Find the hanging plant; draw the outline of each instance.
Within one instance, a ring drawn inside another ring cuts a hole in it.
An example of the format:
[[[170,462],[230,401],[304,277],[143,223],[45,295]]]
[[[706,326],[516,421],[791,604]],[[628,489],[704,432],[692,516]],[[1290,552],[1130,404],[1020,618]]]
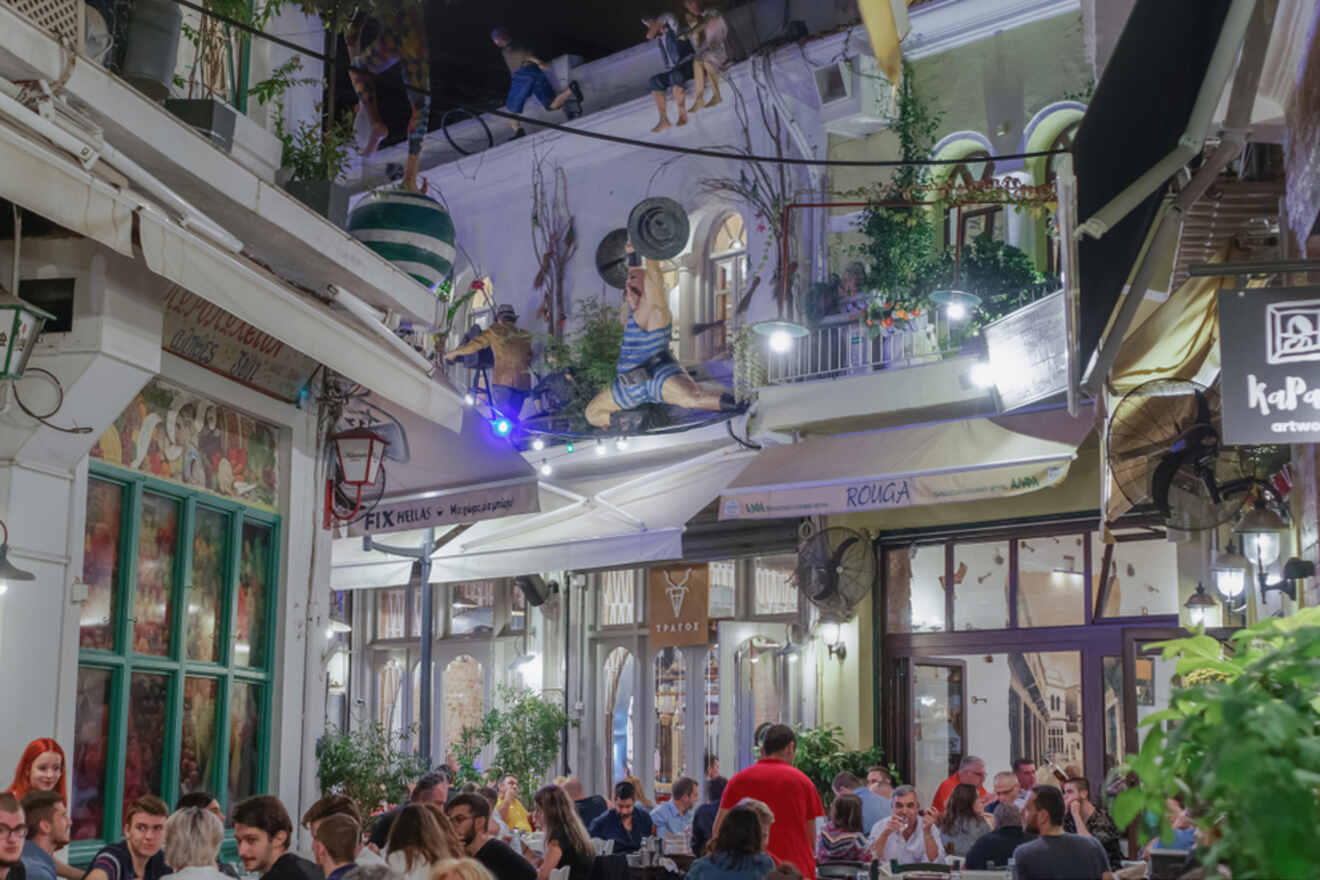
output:
[[[767,371],[761,337],[750,327],[741,327],[732,336],[730,345],[733,357],[733,387],[736,400],[740,403],[748,402],[755,397],[756,389],[765,385],[767,381]]]

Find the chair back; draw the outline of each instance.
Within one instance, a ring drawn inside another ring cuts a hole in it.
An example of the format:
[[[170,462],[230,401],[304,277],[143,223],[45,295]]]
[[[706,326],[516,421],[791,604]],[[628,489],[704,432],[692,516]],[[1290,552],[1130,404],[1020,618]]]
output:
[[[554,869],[550,872],[550,880],[568,880],[571,867],[566,865],[562,867]]]

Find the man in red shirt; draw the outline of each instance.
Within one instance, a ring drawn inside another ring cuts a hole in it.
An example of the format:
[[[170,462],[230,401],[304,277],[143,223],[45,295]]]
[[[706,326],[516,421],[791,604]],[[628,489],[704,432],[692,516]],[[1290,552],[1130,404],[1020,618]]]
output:
[[[948,799],[957,784],[968,784],[977,788],[978,794],[983,801],[988,800],[988,794],[982,785],[986,777],[986,771],[984,761],[978,757],[969,755],[961,759],[958,771],[945,780],[939,787],[931,803],[932,808],[939,812],[943,812]]]
[[[766,730],[761,749],[762,757],[757,763],[733,776],[724,790],[715,822],[713,836],[717,836],[721,824],[728,811],[746,797],[764,802],[775,815],[765,849],[778,862],[788,862],[797,868],[807,880],[816,880],[816,870],[814,850],[817,819],[823,815],[823,808],[815,786],[806,775],[792,766],[796,751],[796,738],[792,728],[778,723]]]

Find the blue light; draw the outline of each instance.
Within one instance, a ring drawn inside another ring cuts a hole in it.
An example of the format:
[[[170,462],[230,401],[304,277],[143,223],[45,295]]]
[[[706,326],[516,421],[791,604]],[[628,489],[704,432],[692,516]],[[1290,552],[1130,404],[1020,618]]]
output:
[[[512,425],[509,419],[504,417],[500,417],[492,422],[492,427],[496,435],[503,437],[509,435],[512,429]]]

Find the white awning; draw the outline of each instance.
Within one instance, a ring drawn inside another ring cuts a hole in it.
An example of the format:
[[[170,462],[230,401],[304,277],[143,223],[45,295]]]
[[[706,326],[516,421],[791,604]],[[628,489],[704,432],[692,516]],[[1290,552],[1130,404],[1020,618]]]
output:
[[[720,519],[772,518],[827,515],[1014,496],[1057,484],[1065,478],[1077,447],[1093,427],[1087,411],[1075,420],[1056,410],[995,419],[981,418],[811,439],[801,443],[766,449],[721,493]],[[1032,431],[1025,434],[1006,425]]]
[[[460,582],[549,571],[595,569],[635,565],[681,558],[684,526],[750,463],[757,453],[726,449],[675,465],[602,483],[561,485],[540,481],[541,513],[492,519],[477,524],[433,555],[432,582]],[[363,552],[360,540],[343,539],[335,541],[331,585],[334,590],[398,586],[407,583],[413,563],[376,552]],[[421,543],[422,531],[391,534],[388,543],[405,546]]]
[[[134,224],[143,259],[152,272],[219,306],[249,324],[367,388],[432,421],[458,431],[464,406],[457,391],[429,377],[419,365],[366,331],[355,319],[338,314],[330,307],[302,293],[246,257],[228,252],[171,220],[145,200],[88,171],[60,151],[47,146],[9,126],[0,124],[0,196],[132,258]]]

